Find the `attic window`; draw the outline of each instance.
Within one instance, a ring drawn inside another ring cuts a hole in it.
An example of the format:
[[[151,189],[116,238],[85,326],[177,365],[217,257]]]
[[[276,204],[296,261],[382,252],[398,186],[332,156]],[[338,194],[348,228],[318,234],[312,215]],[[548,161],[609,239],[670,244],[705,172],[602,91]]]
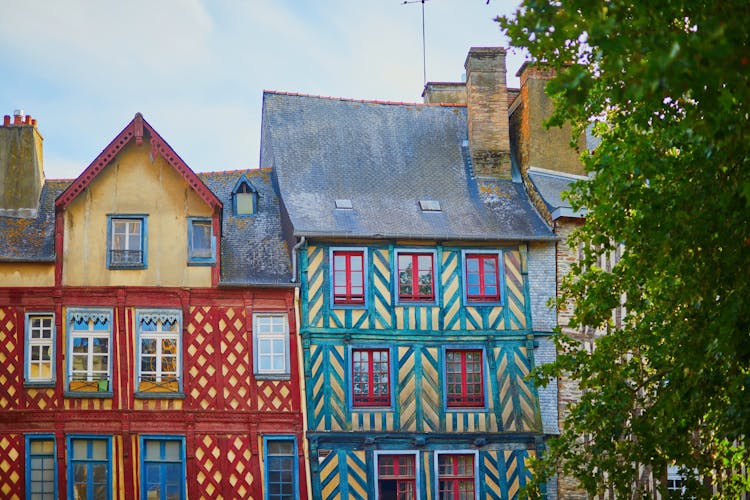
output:
[[[419,203],[421,210],[425,212],[441,212],[441,207],[439,201],[431,200],[420,200]]]
[[[336,209],[353,209],[352,201],[349,199],[336,199],[335,201],[335,205]]]
[[[242,176],[238,182],[232,193],[233,199],[233,203],[234,215],[239,216],[249,216],[257,213],[257,209],[258,195],[257,191],[245,176]]]

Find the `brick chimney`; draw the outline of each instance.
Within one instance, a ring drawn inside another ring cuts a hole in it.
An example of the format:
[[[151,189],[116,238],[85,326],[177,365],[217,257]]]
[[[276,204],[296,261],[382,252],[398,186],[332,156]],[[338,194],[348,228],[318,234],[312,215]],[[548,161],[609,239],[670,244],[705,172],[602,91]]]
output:
[[[12,117],[5,114],[0,131],[0,215],[15,217],[36,217],[44,180],[42,152],[42,143],[43,139],[36,127],[36,121],[28,115],[24,115],[22,110],[16,110]]]
[[[465,62],[469,145],[475,174],[479,176],[488,176],[511,179],[511,166],[507,88],[506,83],[506,50],[498,47],[471,47]]]
[[[511,140],[517,150],[522,175],[526,175],[530,166],[570,174],[585,175],[582,163],[579,159],[579,152],[570,147],[571,126],[545,128],[544,123],[551,115],[554,110],[554,104],[545,91],[546,82],[554,77],[554,70],[541,68],[527,62],[521,66],[517,73],[521,83],[520,96],[511,108]],[[585,148],[585,137],[581,137],[578,146],[582,152]]]

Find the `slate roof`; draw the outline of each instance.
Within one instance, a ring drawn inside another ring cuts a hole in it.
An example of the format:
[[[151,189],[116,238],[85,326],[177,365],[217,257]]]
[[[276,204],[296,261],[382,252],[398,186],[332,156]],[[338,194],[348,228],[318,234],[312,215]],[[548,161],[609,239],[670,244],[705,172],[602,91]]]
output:
[[[259,169],[221,172],[210,172],[197,175],[221,201],[223,205],[221,249],[221,270],[220,285],[232,286],[253,285],[280,285],[291,286],[291,264],[289,250],[282,236],[278,194],[274,189],[269,169]],[[238,217],[233,214],[232,191],[243,174],[258,191],[258,209],[256,215]]]
[[[72,180],[46,180],[42,189],[38,211],[36,218],[17,218],[5,216],[0,216],[0,262],[54,262],[55,258],[54,228],[55,224],[55,199],[71,184]]]
[[[585,216],[585,210],[573,210],[569,201],[562,199],[562,193],[570,190],[571,186],[575,181],[586,179],[586,177],[552,171],[531,167],[529,170],[528,175],[549,210],[553,220],[563,217],[581,218]]]
[[[521,240],[554,239],[552,232],[532,206],[521,185],[507,180],[473,180],[467,145],[467,112],[464,105],[429,105],[349,100],[273,92],[264,92],[260,165],[273,168],[278,179],[281,197],[296,236],[326,236],[340,238],[406,238],[415,239]],[[419,200],[439,201],[441,212],[422,212]],[[335,200],[351,200],[352,209],[335,209]]]

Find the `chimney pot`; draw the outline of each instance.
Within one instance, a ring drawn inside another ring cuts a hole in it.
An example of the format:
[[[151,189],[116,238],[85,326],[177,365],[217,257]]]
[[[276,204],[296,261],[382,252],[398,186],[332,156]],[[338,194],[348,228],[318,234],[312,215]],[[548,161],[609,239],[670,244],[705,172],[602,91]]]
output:
[[[38,125],[37,124],[37,120],[36,119],[32,119],[31,121],[31,125],[34,126]]]
[[[5,115],[3,119],[3,126],[10,126],[11,120],[11,119],[10,115]]]
[[[25,124],[30,126],[32,118],[31,115],[26,115],[25,118]]]
[[[21,125],[22,123],[22,119],[23,119],[22,115],[15,114],[13,118],[13,125]]]

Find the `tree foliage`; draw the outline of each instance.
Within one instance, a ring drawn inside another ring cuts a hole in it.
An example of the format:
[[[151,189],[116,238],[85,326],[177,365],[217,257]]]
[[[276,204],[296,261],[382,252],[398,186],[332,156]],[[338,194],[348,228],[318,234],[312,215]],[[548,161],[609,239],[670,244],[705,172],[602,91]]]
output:
[[[750,423],[750,4],[745,0],[655,0],[651,2],[618,0],[525,0],[514,15],[497,19],[513,45],[527,49],[533,61],[556,69],[556,76],[546,87],[557,105],[550,126],[570,121],[578,133],[591,126],[601,140],[595,151],[581,155],[591,180],[577,183],[569,195],[575,207],[587,207],[586,224],[574,234],[571,244],[584,244],[584,257],[564,283],[559,306],[572,299],[576,304],[572,327],[584,325],[609,330],[589,353],[570,339],[558,334],[560,353],[557,363],[536,374],[542,379],[567,373],[578,381],[584,395],[566,419],[562,435],[549,443],[547,455],[537,469],[538,481],[555,471],[575,476],[591,494],[611,490],[623,499],[641,496],[639,474],[650,466],[657,477],[672,463],[710,482],[722,497],[734,497],[750,488],[747,472]],[[609,273],[597,263],[618,244],[623,244],[622,257]],[[624,327],[611,329],[612,307],[625,306]],[[706,497],[705,487],[687,493]]]

